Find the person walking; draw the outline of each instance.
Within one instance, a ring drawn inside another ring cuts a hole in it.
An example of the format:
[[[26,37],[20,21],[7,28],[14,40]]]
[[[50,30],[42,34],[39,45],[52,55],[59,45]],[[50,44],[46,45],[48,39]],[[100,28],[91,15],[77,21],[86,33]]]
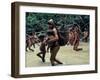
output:
[[[79,47],[80,39],[79,32],[79,28],[76,23],[74,26],[74,37],[73,46],[73,50],[78,51],[82,50],[82,48],[77,48]]]
[[[63,64],[63,63],[56,59],[57,54],[60,48],[58,41],[59,40],[58,31],[56,26],[53,20],[54,19],[50,19],[48,22],[48,30],[50,30],[55,34],[53,35],[48,35],[49,40],[48,41],[48,46],[50,43],[50,54],[51,52],[50,61],[52,66],[55,66],[55,62],[59,64]]]

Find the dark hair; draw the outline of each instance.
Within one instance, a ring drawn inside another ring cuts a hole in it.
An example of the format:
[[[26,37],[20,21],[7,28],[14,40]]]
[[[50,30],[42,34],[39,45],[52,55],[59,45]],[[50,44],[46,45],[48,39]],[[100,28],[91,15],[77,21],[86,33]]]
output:
[[[48,24],[49,25],[55,25],[56,23],[54,20],[50,21],[49,19]]]
[[[42,36],[39,38],[42,43],[44,40],[45,36]]]
[[[53,25],[53,23],[48,22],[48,25]]]

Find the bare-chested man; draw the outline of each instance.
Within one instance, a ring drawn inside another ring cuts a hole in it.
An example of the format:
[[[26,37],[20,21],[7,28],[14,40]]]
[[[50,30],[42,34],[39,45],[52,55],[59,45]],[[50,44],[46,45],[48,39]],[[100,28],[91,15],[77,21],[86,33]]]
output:
[[[48,35],[49,41],[48,39],[48,44],[51,44],[50,49],[51,56],[50,57],[50,61],[52,66],[55,66],[55,62],[59,64],[62,64],[62,62],[60,62],[60,61],[56,59],[57,54],[60,48],[58,41],[59,39],[58,33],[55,23],[54,24],[53,19],[50,19],[48,22],[48,30],[49,30],[53,31],[54,35],[55,36],[51,35]]]
[[[72,26],[70,29],[69,27],[68,36],[68,44],[73,45],[74,37],[74,31]]]
[[[74,25],[74,37],[73,46],[73,50],[77,51],[82,50],[82,48],[78,48],[80,40],[79,31],[79,29],[77,25]]]

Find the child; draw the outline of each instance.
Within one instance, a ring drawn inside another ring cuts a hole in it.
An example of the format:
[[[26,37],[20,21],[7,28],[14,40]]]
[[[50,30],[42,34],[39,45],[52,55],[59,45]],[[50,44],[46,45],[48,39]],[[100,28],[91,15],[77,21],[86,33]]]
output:
[[[49,39],[53,37],[54,37],[54,32],[52,30],[48,30],[50,31],[47,31],[47,36],[46,37],[42,37],[41,39],[40,52],[36,55],[42,59],[42,62],[45,62],[46,49],[46,44],[47,46],[48,45],[47,50],[48,53],[49,48],[54,46],[54,43],[52,42],[48,42]],[[48,44],[47,44],[47,43],[48,43]]]
[[[45,62],[45,58],[46,50],[46,43],[47,39],[43,37],[42,39],[41,37],[41,39],[40,52],[36,55],[42,59],[42,62]]]

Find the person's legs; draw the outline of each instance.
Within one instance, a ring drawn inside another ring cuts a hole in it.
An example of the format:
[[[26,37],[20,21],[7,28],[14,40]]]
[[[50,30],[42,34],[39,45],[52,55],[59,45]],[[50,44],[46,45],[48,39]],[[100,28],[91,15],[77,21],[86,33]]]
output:
[[[30,40],[28,46],[30,48],[28,49],[34,52],[34,51],[35,50],[31,49],[32,43]]]
[[[78,51],[82,50],[82,48],[78,48],[79,44],[79,41],[77,41],[74,46],[73,49],[73,50]]]
[[[33,43],[33,47],[35,48],[35,43]]]
[[[36,55],[41,58],[43,57],[41,56],[42,52],[40,52]]]
[[[50,54],[51,52],[50,61],[52,66],[56,65],[54,63],[55,56],[53,55],[55,54],[54,49],[56,48],[50,48]]]
[[[63,64],[63,63],[56,59],[57,54],[60,48],[60,46],[57,46],[55,49],[55,53],[54,58],[55,56],[54,61],[55,61],[59,64]]]
[[[54,66],[55,64],[54,65],[55,60],[58,64],[62,64],[62,62],[60,62],[60,61],[56,59],[56,56],[60,48],[60,46],[58,46],[54,47],[54,48],[50,50],[51,54],[50,61],[51,61],[51,65]]]
[[[73,48],[73,50],[77,51],[78,48],[78,44],[76,42]]]
[[[44,51],[42,52],[43,58],[42,56],[42,61],[45,62],[45,57],[46,51]]]
[[[73,44],[73,39],[71,39],[70,41],[71,47]]]
[[[26,50],[27,52],[28,44],[28,43],[26,43]]]
[[[30,46],[29,45],[29,50],[33,51],[34,53],[34,50],[30,48],[32,47]]]
[[[30,40],[26,40],[26,51],[28,51],[27,48],[29,48],[30,42]]]
[[[63,64],[63,63],[56,59],[54,60],[59,64]]]
[[[42,62],[45,62],[45,57],[46,51],[42,51],[40,52],[36,55],[42,59]]]

